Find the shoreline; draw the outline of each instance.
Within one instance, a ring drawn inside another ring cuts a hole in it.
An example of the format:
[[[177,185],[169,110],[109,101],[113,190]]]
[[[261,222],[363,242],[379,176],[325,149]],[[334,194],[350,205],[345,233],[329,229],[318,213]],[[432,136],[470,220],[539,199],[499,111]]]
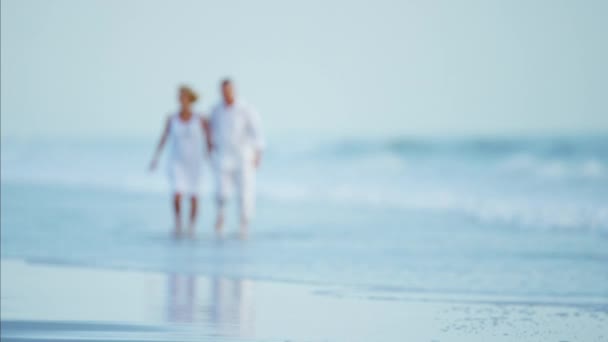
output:
[[[234,281],[245,280],[261,283],[296,285],[318,290],[313,291],[318,295],[337,296],[375,300],[386,300],[416,302],[434,302],[460,304],[486,304],[534,306],[565,307],[578,308],[608,312],[608,299],[595,295],[584,294],[574,295],[539,295],[507,294],[487,292],[471,292],[448,290],[436,290],[407,287],[389,286],[369,284],[347,284],[276,277],[258,277],[246,275],[224,274],[215,275],[191,271],[154,269],[121,266],[101,265],[88,265],[84,263],[13,257],[0,257],[2,263],[23,263],[34,266],[78,270],[95,270],[122,273],[131,273],[147,275],[163,275],[175,273],[202,278],[220,278]]]
[[[112,340],[171,341],[209,340],[268,341],[366,341],[423,340],[434,341],[583,340],[605,341],[608,337],[602,328],[608,321],[607,302],[599,299],[585,303],[546,301],[532,303],[492,296],[447,296],[443,294],[424,294],[399,291],[364,291],[354,288],[184,274],[52,265],[2,258],[2,341],[75,340],[84,339],[98,341]]]

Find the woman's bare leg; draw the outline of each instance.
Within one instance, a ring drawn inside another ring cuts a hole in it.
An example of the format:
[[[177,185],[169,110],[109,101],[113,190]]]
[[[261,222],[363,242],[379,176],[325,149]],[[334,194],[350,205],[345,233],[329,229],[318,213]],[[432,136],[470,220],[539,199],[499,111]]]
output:
[[[191,204],[190,219],[190,221],[188,229],[188,234],[190,238],[194,238],[195,234],[195,230],[197,214],[198,206],[198,201],[196,196],[192,196],[190,200]]]
[[[175,221],[174,236],[177,238],[181,236],[181,194],[179,193],[175,193],[174,196],[173,201],[174,209]]]
[[[216,236],[221,237],[224,223],[224,205],[225,201],[222,199],[218,199],[217,204],[217,215],[215,227]]]

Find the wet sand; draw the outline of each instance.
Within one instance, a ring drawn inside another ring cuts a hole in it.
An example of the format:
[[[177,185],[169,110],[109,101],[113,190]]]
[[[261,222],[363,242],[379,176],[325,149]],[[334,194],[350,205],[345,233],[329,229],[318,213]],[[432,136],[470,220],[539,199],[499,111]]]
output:
[[[1,265],[1,341],[307,341],[608,341],[608,300],[583,298],[540,298],[534,301],[494,296],[472,296],[431,293],[415,293],[386,289],[350,288],[180,274],[169,274],[50,265],[3,259]]]

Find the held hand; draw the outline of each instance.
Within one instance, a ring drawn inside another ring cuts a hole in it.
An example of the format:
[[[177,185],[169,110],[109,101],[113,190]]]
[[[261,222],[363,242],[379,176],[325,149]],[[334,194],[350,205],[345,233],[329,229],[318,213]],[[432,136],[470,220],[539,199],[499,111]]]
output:
[[[261,163],[261,161],[262,153],[259,151],[258,150],[255,154],[253,162],[256,169],[258,169]]]

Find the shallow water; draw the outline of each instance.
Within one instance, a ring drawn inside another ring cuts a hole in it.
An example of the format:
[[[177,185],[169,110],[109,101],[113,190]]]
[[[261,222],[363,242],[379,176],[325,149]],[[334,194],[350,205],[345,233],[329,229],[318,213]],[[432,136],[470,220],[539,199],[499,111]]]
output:
[[[249,241],[241,242],[231,235],[235,230],[235,216],[228,221],[229,237],[218,242],[212,235],[212,207],[209,169],[205,178],[201,219],[196,242],[170,240],[171,213],[163,171],[150,175],[145,170],[153,141],[56,141],[52,142],[8,141],[2,143],[1,239],[2,257],[50,263],[142,270],[344,286],[366,291],[430,293],[451,296],[474,295],[517,296],[519,301],[534,303],[564,300],[573,305],[608,305],[608,139],[597,138],[425,141],[399,140],[377,141],[341,141],[322,144],[282,144],[267,151],[259,179],[258,211]]]

